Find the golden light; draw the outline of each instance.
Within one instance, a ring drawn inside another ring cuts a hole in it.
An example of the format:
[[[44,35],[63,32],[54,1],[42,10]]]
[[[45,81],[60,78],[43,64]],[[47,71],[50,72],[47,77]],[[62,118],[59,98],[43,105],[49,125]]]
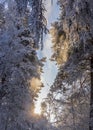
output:
[[[41,79],[36,78],[32,78],[30,81],[31,87],[31,89],[35,91],[38,90],[39,92],[39,88],[40,89],[42,84],[40,80]]]
[[[29,81],[31,85],[31,88],[30,89],[36,94],[39,92],[42,86],[42,83],[40,79],[34,77]],[[38,101],[35,102],[35,105],[34,114],[36,114],[40,115],[41,113],[41,106],[40,105],[41,101],[39,97],[38,96]]]

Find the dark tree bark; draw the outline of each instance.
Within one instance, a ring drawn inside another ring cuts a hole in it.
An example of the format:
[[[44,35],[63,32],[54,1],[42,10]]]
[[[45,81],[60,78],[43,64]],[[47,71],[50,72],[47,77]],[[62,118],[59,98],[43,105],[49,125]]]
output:
[[[90,123],[89,130],[93,130],[93,55],[91,58],[91,89],[90,102]]]

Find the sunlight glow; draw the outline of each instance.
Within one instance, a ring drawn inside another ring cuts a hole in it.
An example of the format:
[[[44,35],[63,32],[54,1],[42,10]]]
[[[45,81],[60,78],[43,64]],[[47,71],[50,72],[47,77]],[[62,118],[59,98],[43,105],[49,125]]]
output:
[[[36,107],[34,111],[35,114],[41,115],[41,110],[40,106],[38,107]]]
[[[41,81],[39,81],[41,80],[37,78],[33,78],[29,81],[31,85],[31,90],[34,90],[32,91],[38,93],[42,85]]]

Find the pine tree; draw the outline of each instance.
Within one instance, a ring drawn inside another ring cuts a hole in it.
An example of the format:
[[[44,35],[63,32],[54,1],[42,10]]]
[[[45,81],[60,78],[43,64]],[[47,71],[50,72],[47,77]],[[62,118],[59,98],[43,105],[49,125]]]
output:
[[[57,83],[56,87],[62,84],[62,80],[70,85],[72,85],[73,81],[75,82],[83,76],[85,75],[83,74],[89,74],[90,71],[91,73],[91,93],[90,95],[93,95],[92,92],[92,58],[93,44],[92,46],[93,38],[93,28],[92,24],[93,20],[92,9],[93,8],[91,0],[85,0],[79,1],[81,0],[76,1],[70,0],[69,1],[63,0],[58,0],[58,3],[60,6],[61,11],[59,21],[54,24],[53,23],[53,28],[52,32],[53,36],[55,33],[56,37],[53,40],[54,44],[53,49],[54,49],[54,53],[53,58],[57,60],[57,62],[60,66],[59,73],[61,75],[61,79],[57,74],[56,83],[58,79],[58,85]],[[90,114],[90,128],[88,129],[92,130],[93,125],[92,120],[93,116],[92,105],[92,96],[91,96]],[[64,56],[66,56],[64,61]],[[90,69],[91,66],[91,71]],[[54,85],[55,87],[55,84],[53,84]]]
[[[20,6],[17,0],[17,7],[15,1],[10,0],[12,1],[10,1],[5,2],[6,6],[2,3],[0,6],[3,8],[0,8],[0,37],[0,130],[21,130],[42,129],[47,129],[47,125],[43,125],[44,121],[42,124],[43,118],[41,120],[40,125],[38,121],[39,120],[34,117],[34,102],[38,96],[38,94],[42,86],[42,84],[40,81],[40,72],[39,70],[42,66],[42,62],[39,61],[36,53],[36,49],[33,47],[35,43],[33,36],[33,32],[30,31],[33,31],[29,29],[29,25],[26,18],[26,14],[25,13],[23,14],[24,10],[26,9],[27,5],[24,0],[23,3],[20,3],[21,4]],[[39,81],[39,85],[37,84],[33,86],[33,80],[34,78],[34,82]],[[38,122],[39,126],[37,128],[36,124]],[[47,124],[47,122],[45,119],[45,124]],[[18,11],[22,11],[22,13],[20,12]],[[25,3],[25,8],[24,6]],[[21,13],[20,15],[18,14]]]

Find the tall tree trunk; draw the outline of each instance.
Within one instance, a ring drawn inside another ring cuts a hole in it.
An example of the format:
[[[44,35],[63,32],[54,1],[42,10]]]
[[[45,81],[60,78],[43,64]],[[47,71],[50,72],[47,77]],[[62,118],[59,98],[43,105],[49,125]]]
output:
[[[91,89],[90,102],[90,121],[89,130],[93,130],[93,55],[91,58]]]

